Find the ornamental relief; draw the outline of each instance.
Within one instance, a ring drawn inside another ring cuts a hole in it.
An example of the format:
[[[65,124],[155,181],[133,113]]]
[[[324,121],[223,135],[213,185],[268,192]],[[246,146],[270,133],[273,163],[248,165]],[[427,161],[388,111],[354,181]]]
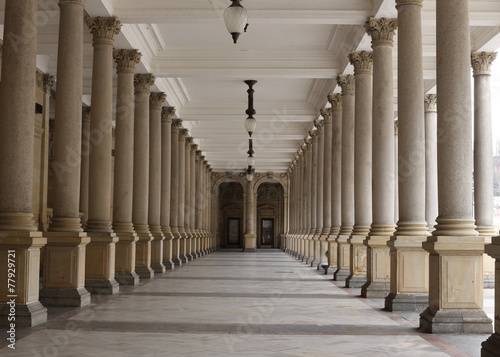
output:
[[[281,200],[282,194],[281,184],[275,184],[265,183],[259,187],[257,196],[258,200],[277,201]]]

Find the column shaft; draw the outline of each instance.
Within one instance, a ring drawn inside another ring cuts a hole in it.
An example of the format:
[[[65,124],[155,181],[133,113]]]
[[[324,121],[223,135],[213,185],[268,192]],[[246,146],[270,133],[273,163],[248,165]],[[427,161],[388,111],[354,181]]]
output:
[[[188,133],[188,129],[180,128],[179,133],[178,149],[179,154],[178,158],[179,160],[178,167],[179,171],[178,192],[178,224],[180,237],[179,244],[180,253],[179,258],[183,263],[187,263],[189,260],[186,254],[186,241],[187,243],[186,230],[185,210],[186,202],[186,138]]]
[[[324,120],[317,121],[318,135],[318,150],[316,178],[317,195],[316,206],[316,232],[314,237],[315,241],[314,243],[315,247],[315,261],[314,266],[319,270],[324,263],[325,253],[326,250],[324,244],[326,237],[322,236],[323,228],[323,205],[324,195],[323,193],[324,189],[323,184],[324,176],[323,178],[324,170],[324,146],[325,142],[324,127]]]
[[[422,246],[430,253],[429,294],[429,306],[420,316],[421,331],[437,333],[441,332],[466,333],[492,333],[491,321],[482,310],[483,304],[483,266],[484,239],[478,236],[474,222],[472,210],[472,135],[469,16],[468,1],[462,0],[452,2],[436,0],[437,94],[439,98],[438,115],[438,133],[442,135],[438,141],[438,178],[439,214],[435,232]]]
[[[81,159],[80,164],[81,168],[80,183],[80,197],[79,210],[81,214],[81,222],[82,228],[86,230],[86,226],[88,218],[89,178],[89,158],[91,145],[90,140],[90,129],[91,107],[86,106],[82,106],[82,121],[81,144]]]
[[[425,168],[426,178],[426,193],[425,197],[426,203],[426,220],[430,234],[434,229],[435,221],[438,215],[438,192],[437,169],[437,96],[434,94],[429,94],[425,96],[425,128],[426,132],[425,137],[426,164]]]
[[[151,267],[155,273],[165,273],[165,267],[163,264],[163,245],[165,237],[161,229],[160,217],[161,211],[161,183],[162,177],[161,173],[162,129],[162,121],[161,117],[162,105],[166,98],[166,94],[162,92],[155,92],[150,94],[150,115],[149,166],[149,188],[148,211],[148,222],[150,230],[153,236],[153,240],[151,243]]]
[[[172,186],[172,119],[175,114],[175,107],[163,107],[162,111],[161,138],[161,214],[160,221],[162,231],[165,237],[163,256],[163,263],[167,269],[173,269],[175,266],[172,259],[173,248],[172,244],[174,238],[171,227],[171,213],[172,215],[171,202],[172,196],[171,192]]]
[[[40,293],[40,299],[45,306],[84,306],[90,304],[90,294],[84,287],[86,245],[91,241],[82,230],[80,218],[80,198],[81,158],[84,154],[87,160],[88,152],[82,152],[82,107],[81,103],[82,91],[83,55],[83,20],[84,2],[60,1],[59,44],[58,50],[57,77],[58,98],[55,108],[54,154],[53,167],[55,177],[52,199],[53,215],[47,236],[47,245],[45,249],[43,288]],[[65,269],[61,270],[62,265]]]
[[[46,244],[46,240],[34,225],[32,209],[32,187],[34,151],[34,121],[33,105],[35,101],[36,59],[36,51],[37,29],[36,24],[37,0],[20,1],[5,0],[4,36],[0,88],[0,255],[0,278],[3,283],[0,286],[0,324],[7,326],[10,308],[7,304],[8,286],[7,281],[9,250],[15,250],[15,257],[17,264],[16,276],[25,278],[16,282],[16,326],[33,326],[43,323],[47,320],[47,310],[39,303],[39,282],[40,248]],[[23,46],[18,46],[21,40]]]
[[[176,119],[172,121],[171,138],[171,188],[170,223],[172,234],[172,260],[177,267],[182,264],[180,257],[180,245],[179,222],[179,180],[180,176],[179,169],[179,129],[182,123],[181,119]]]
[[[149,209],[149,177],[150,135],[150,87],[155,83],[155,77],[151,74],[136,74],[134,77],[135,93],[134,128],[134,152],[133,207],[132,218],[135,230],[138,236],[138,240],[136,243],[136,271],[141,279],[148,279],[153,277],[154,273],[151,267],[151,242],[153,238],[149,226],[148,207]]]
[[[85,276],[85,287],[93,294],[113,294],[118,292],[119,285],[115,279],[115,245],[118,239],[111,226],[112,151],[112,136],[113,56],[114,36],[120,32],[121,23],[114,17],[85,18],[92,34],[94,51],[93,56],[92,85],[91,99],[92,103],[92,119],[90,124],[91,138],[95,135],[99,139],[91,140],[91,150],[89,160],[89,208],[87,226],[87,231],[91,241],[87,246]],[[105,259],[95,259],[98,257],[105,257]]]
[[[115,273],[115,279],[122,285],[137,285],[140,279],[135,271],[136,265],[136,242],[138,238],[133,226],[132,220],[133,198],[134,134],[134,73],[135,65],[140,62],[141,54],[136,50],[114,50],[114,56],[117,67],[117,88],[116,111],[115,138],[114,184],[113,197],[113,229],[120,239],[116,244]]]

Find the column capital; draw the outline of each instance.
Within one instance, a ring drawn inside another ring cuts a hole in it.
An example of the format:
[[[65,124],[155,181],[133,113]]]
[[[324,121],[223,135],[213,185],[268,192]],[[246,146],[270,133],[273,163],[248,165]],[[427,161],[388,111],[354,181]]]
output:
[[[135,74],[134,79],[134,87],[136,92],[145,92],[149,93],[150,92],[150,88],[154,83],[156,79],[154,75],[149,73],[147,74]]]
[[[206,162],[205,157],[206,156],[202,155],[201,154],[200,159],[203,165],[204,164],[205,166]]]
[[[398,119],[394,120],[394,135],[398,135],[399,131],[399,129],[398,120],[396,120]]]
[[[142,55],[137,49],[113,49],[113,56],[114,60],[117,65],[117,73],[133,73],[135,69],[135,65],[139,63]]]
[[[85,20],[93,35],[93,40],[94,44],[98,42],[102,42],[113,43],[115,35],[119,34],[122,26],[121,22],[114,16],[110,17],[90,17],[86,16]]]
[[[173,119],[172,122],[172,127],[173,129],[177,129],[179,130],[181,128],[182,124],[182,120],[180,119]]]
[[[167,95],[163,92],[152,92],[150,95],[150,103],[151,107],[152,107],[159,110],[162,109],[162,105],[163,103],[166,99]]]
[[[317,135],[321,134],[323,133],[324,125],[324,120],[320,119],[316,119],[314,122],[315,128],[316,126]]]
[[[426,94],[424,98],[424,103],[425,111],[428,112],[436,112],[437,110],[437,95],[435,94]]]
[[[321,108],[320,111],[321,116],[324,118],[324,124],[332,124],[332,108]]]
[[[311,137],[311,143],[317,143],[318,141],[318,130],[312,130],[308,132]]]
[[[409,5],[414,5],[422,7],[423,5],[423,0],[396,0],[396,8],[399,8],[400,6]]]
[[[332,107],[332,111],[341,110],[342,108],[342,95],[339,93],[329,93],[327,97]]]
[[[162,110],[161,114],[162,116],[162,121],[164,121],[172,123],[173,116],[175,115],[175,111],[176,111],[175,107],[163,107]]]
[[[186,141],[186,140],[188,133],[188,129],[184,128],[180,128],[179,131],[179,141]]]
[[[185,140],[186,144],[186,148],[189,149],[190,149],[193,143],[193,138],[189,136],[187,136]]]
[[[350,63],[354,66],[354,71],[355,75],[362,74],[373,74],[373,52],[367,51],[354,51],[349,53],[349,59]]]
[[[198,145],[194,143],[193,143],[191,147],[193,154],[196,155],[196,151],[198,150]]]
[[[473,70],[473,75],[491,75],[491,66],[493,62],[497,56],[497,52],[471,52],[471,62]]]
[[[355,90],[355,79],[354,75],[338,75],[337,78],[337,82],[340,87],[341,85],[342,91],[342,95],[350,94],[354,94]]]
[[[43,73],[37,69],[36,74],[36,78],[37,86],[43,89],[44,92],[47,93],[51,92],[52,86],[54,85],[55,81],[55,77],[49,74]]]
[[[82,121],[85,122],[90,122],[91,107],[87,106],[82,106]]]
[[[371,17],[369,17],[365,24],[365,29],[367,33],[371,36],[372,40],[372,47],[377,46],[384,45],[393,46],[394,42],[393,38],[396,30],[398,26],[398,20],[394,19],[382,18],[378,19]]]

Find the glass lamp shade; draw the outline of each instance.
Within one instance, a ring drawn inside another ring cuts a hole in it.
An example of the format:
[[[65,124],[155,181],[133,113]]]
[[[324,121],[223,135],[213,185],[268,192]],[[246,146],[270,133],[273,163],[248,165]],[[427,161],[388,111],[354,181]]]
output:
[[[255,162],[255,158],[253,156],[249,156],[247,159],[247,162],[248,166],[254,166]]]
[[[244,30],[244,28],[247,23],[247,10],[240,4],[240,0],[233,1],[232,3],[224,12],[224,19],[227,29],[232,36],[235,45],[239,36]]]
[[[253,180],[253,174],[251,173],[247,173],[246,176],[247,181],[249,181],[249,182]]]
[[[251,135],[255,130],[257,123],[255,119],[253,118],[247,118],[244,123],[246,131]]]

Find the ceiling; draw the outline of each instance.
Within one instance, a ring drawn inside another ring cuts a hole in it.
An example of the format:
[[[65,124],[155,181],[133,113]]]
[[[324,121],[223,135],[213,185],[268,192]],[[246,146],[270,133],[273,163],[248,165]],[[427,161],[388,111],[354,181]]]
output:
[[[236,46],[225,28],[222,13],[231,3],[227,0],[87,0],[86,11],[91,16],[116,16],[123,24],[122,31],[116,38],[116,48],[138,48],[143,55],[141,63],[136,67],[138,73],[152,72],[157,78],[153,90],[166,92],[167,98],[165,105],[175,106],[179,117],[215,171],[243,171],[246,167],[246,152],[248,148],[248,136],[243,126],[247,104],[247,85],[242,81],[252,79],[259,81],[254,87],[257,129],[253,136],[257,171],[286,172],[313,121],[319,116],[319,109],[327,105],[326,95],[330,92],[338,92],[335,79],[338,74],[353,73],[347,59],[348,52],[355,50],[370,50],[370,38],[365,34],[363,26],[368,16],[383,17],[396,17],[395,0],[243,0],[242,4],[248,11],[249,32],[242,34]],[[500,0],[470,0],[470,10],[472,50],[495,50],[500,47]],[[38,67],[43,71],[56,75],[58,20],[59,14],[56,0],[39,0]],[[423,15],[424,69],[426,91],[435,91],[435,0],[424,0]],[[90,32],[86,27],[84,50],[84,102],[90,105],[92,49]],[[394,60],[395,96],[397,91],[397,35]]]

